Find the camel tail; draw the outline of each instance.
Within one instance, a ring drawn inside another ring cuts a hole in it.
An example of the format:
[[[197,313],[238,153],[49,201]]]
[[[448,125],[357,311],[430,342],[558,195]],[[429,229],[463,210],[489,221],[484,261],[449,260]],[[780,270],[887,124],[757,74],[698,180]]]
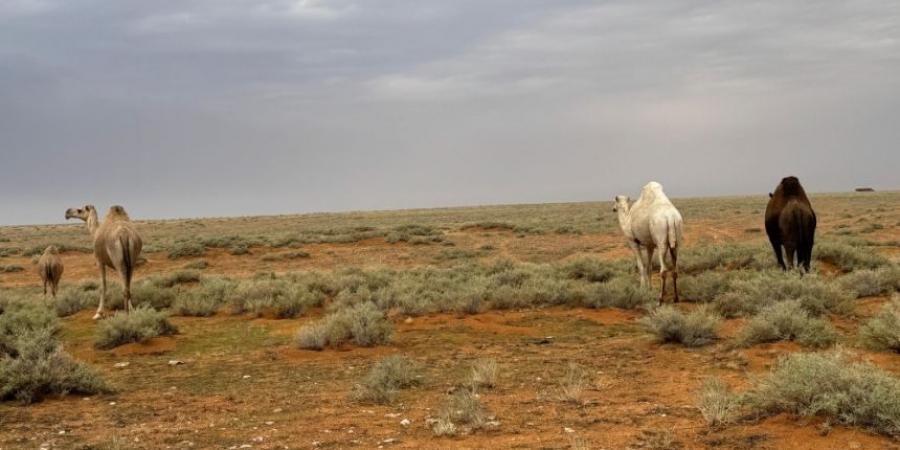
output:
[[[132,250],[131,240],[126,236],[120,236],[119,238],[122,249],[123,272],[122,274],[126,287],[130,286],[135,266],[135,259]]]
[[[682,234],[682,225],[681,221],[674,217],[669,217],[667,220],[667,243],[669,249],[677,249],[680,243],[681,238]]]

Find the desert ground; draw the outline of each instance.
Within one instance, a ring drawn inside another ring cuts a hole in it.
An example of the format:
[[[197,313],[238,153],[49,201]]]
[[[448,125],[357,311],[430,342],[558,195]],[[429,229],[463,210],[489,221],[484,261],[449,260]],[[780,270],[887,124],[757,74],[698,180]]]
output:
[[[50,393],[26,400],[11,393],[0,405],[0,448],[145,449],[175,448],[334,449],[352,448],[463,449],[881,449],[900,448],[895,425],[816,410],[808,413],[791,406],[735,406],[735,412],[717,423],[700,397],[710,379],[719,379],[734,394],[754,392],[788,354],[836,354],[900,378],[900,357],[895,350],[869,346],[859,331],[895,297],[900,243],[900,192],[811,195],[818,217],[816,261],[811,275],[778,272],[761,223],[767,195],[673,200],[686,220],[679,281],[684,299],[674,308],[686,317],[699,309],[718,318],[707,340],[661,339],[647,319],[657,311],[655,294],[636,292],[637,274],[609,202],[525,205],[184,220],[135,220],[144,241],[143,261],[136,274],[135,302],[161,309],[178,332],[98,349],[100,323],[93,321],[98,273],[84,224],[0,227],[0,295],[43,306],[33,262],[47,244],[59,245],[66,268],[60,298],[45,305],[59,316],[58,339],[64,351],[103,379],[109,388],[100,393]],[[798,300],[833,336],[805,341],[798,334],[763,342],[749,342],[742,332],[763,310],[745,307],[764,287],[814,285],[827,294],[798,290]],[[360,303],[375,304],[391,330],[385,339],[360,343],[357,336],[317,348],[297,344],[300,330]],[[380,398],[365,395],[367,375],[380,360],[400,354],[413,380]],[[199,314],[179,300],[212,279],[228,280],[230,292]],[[282,291],[302,286],[302,299],[285,307],[274,298],[294,298]],[[496,284],[498,274],[513,274],[525,281]],[[856,288],[870,276],[883,280],[874,288]],[[475,412],[466,417],[455,414],[466,407]],[[271,290],[257,295],[261,283]]]

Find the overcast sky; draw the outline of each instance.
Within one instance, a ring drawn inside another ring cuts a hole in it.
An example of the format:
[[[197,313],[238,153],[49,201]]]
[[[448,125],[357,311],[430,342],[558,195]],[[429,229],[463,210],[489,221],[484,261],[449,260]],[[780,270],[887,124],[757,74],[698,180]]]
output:
[[[844,191],[862,185],[885,189],[900,188],[900,1],[766,1],[370,0],[0,0],[0,224],[62,222],[65,208],[92,202],[104,211],[112,203],[123,204],[134,218],[188,217],[527,202],[607,200],[620,193],[634,196],[648,180],[660,181],[672,197],[767,193],[784,175],[798,175],[808,191]]]

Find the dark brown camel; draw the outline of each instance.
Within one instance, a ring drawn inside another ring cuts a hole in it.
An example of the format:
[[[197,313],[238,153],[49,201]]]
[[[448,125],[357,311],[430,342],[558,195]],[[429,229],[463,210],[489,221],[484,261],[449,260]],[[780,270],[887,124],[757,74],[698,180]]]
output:
[[[770,197],[765,214],[765,228],[779,265],[784,270],[792,269],[794,265],[794,255],[797,254],[797,264],[809,273],[816,223],[816,216],[805,192],[798,179],[792,175],[782,179]],[[782,255],[781,247],[784,247],[787,265]]]

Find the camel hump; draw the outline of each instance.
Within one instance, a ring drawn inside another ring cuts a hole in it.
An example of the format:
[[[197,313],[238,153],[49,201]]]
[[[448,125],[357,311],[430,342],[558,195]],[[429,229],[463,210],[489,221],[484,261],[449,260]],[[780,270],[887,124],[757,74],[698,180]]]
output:
[[[109,220],[123,220],[128,221],[130,219],[127,213],[123,207],[119,205],[112,205],[109,210],[106,219]]]

